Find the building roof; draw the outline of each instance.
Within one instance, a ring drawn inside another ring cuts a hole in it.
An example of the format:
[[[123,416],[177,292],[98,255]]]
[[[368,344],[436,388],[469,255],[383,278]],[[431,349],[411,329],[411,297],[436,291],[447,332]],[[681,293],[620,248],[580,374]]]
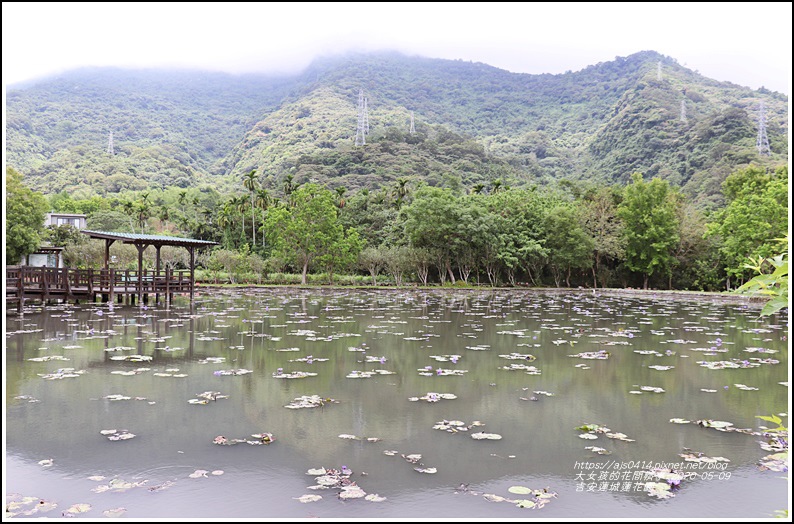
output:
[[[167,245],[189,247],[201,247],[213,245],[217,245],[217,242],[195,239],[162,235],[155,235],[115,232],[85,230],[80,231],[92,238],[111,240],[117,240],[127,244],[150,245]]]

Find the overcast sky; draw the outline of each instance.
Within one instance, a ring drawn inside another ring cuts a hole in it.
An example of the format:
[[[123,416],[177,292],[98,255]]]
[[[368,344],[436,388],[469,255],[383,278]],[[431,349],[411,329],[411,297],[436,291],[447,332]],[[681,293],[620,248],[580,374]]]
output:
[[[3,81],[5,85],[84,66],[155,67],[181,67],[233,72],[297,72],[318,55],[347,51],[392,50],[434,58],[459,59],[481,62],[509,71],[535,74],[577,71],[594,64],[645,50],[655,50],[710,78],[755,88],[764,87],[791,95],[792,4],[788,2],[650,3],[273,3],[41,3],[3,2]]]

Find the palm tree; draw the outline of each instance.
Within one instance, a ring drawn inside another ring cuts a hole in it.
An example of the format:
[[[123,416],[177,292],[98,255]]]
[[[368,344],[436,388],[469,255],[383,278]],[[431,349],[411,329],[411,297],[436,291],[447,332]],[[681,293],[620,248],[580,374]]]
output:
[[[183,190],[179,192],[178,196],[177,201],[180,206],[184,208],[186,202],[187,192],[188,191]]]
[[[335,190],[338,198],[337,203],[337,205],[340,209],[345,207],[345,201],[343,197],[344,193],[348,190],[343,186],[339,186],[335,188]]]
[[[254,195],[257,188],[257,183],[256,170],[253,170],[247,174],[243,175],[243,183],[245,188],[249,190],[251,200],[252,222],[252,245],[255,246],[255,218]]]
[[[242,223],[243,240],[245,240],[245,212],[247,205],[246,199],[243,195],[239,197],[232,197],[229,202],[234,211],[239,212],[241,217]]]
[[[402,177],[396,180],[396,185],[392,191],[395,198],[395,207],[399,210],[405,199],[409,193],[409,189],[408,184],[410,181],[409,179]]]
[[[493,194],[497,193],[501,190],[503,189],[503,183],[501,179],[497,179],[492,182],[491,194],[492,193]]]
[[[224,247],[228,249],[230,248],[228,230],[232,220],[233,210],[233,205],[231,201],[225,202],[218,213],[218,224],[221,229],[222,227],[222,234],[224,242]]]
[[[289,198],[292,193],[298,188],[299,184],[294,183],[294,175],[290,173],[285,176],[285,180],[283,184],[284,195],[289,203],[290,198]]]
[[[266,212],[272,201],[268,190],[263,188],[256,190],[255,195],[255,202],[256,206]],[[262,244],[264,247],[265,241],[265,232],[263,227],[263,233]]]

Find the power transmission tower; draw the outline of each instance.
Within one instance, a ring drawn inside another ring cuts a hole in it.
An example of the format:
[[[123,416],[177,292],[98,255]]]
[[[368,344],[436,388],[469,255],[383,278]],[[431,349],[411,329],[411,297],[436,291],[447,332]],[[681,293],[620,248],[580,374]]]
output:
[[[770,153],[770,147],[766,130],[766,119],[764,109],[764,102],[761,100],[759,109],[757,142],[756,146],[760,155],[768,156]]]
[[[414,119],[414,115],[412,110],[410,117],[410,125],[409,132],[410,134],[414,134],[415,132]]]
[[[112,131],[110,131],[108,143],[107,153],[112,156],[114,155],[113,136],[113,135]]]
[[[661,81],[662,77],[662,62],[660,61],[658,61],[657,66],[657,80]]]
[[[680,121],[684,123],[688,122],[687,121],[686,109],[685,102],[683,99],[681,102],[681,106]]]
[[[365,137],[369,131],[367,104],[367,100],[364,96],[364,91],[360,89],[358,103],[358,119],[356,136],[355,141],[355,145],[365,145],[366,141]]]

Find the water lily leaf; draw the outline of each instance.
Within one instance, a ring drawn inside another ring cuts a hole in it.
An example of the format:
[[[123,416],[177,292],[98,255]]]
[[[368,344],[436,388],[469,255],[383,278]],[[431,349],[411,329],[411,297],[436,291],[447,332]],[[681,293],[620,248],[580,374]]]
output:
[[[609,351],[604,350],[600,350],[595,352],[584,352],[576,354],[570,354],[567,356],[571,357],[585,359],[608,359],[610,355]]]
[[[319,495],[305,494],[300,497],[294,498],[293,496],[293,498],[300,501],[301,503],[305,503],[314,502],[322,499],[322,496]]]
[[[612,453],[612,452],[600,447],[596,446],[588,446],[584,449],[590,450],[597,454],[602,455],[608,455]]]
[[[608,438],[615,439],[627,442],[633,442],[636,440],[628,438],[627,435],[617,432],[615,433],[607,433],[606,435]]]
[[[596,434],[592,433],[584,433],[579,435],[578,434],[579,438],[586,439],[597,439],[598,437]]]
[[[366,496],[366,492],[361,488],[357,486],[344,486],[338,496],[341,500],[342,499],[362,498]]]
[[[733,423],[724,421],[717,421],[708,419],[696,420],[697,424],[703,427],[709,427],[717,429],[721,429],[723,430],[732,426],[733,426]]]
[[[323,467],[316,469],[309,469],[307,472],[308,475],[319,476],[325,475],[327,470]]]
[[[262,432],[264,433],[252,434],[251,436],[258,440],[254,441],[245,441],[248,443],[253,445],[257,445],[261,444],[268,445],[275,441],[275,439],[272,433]]]
[[[523,499],[525,500],[518,500],[513,502],[515,502],[517,507],[521,508],[525,508],[534,509],[537,505],[537,503],[533,502],[534,501]]]
[[[210,473],[215,476],[219,476],[224,474],[224,471],[222,470],[214,470]]]
[[[654,482],[645,482],[645,489],[649,496],[656,497],[662,499],[670,498],[675,495],[670,491],[670,485],[666,483]]]
[[[49,501],[44,500],[40,500],[39,502],[31,512],[39,513],[43,513],[51,511],[57,508],[57,503]]]
[[[574,429],[582,431],[591,432],[605,432],[610,430],[604,427],[597,424],[585,424]]]
[[[648,386],[642,386],[639,388],[643,391],[651,391],[655,393],[664,393],[665,391],[664,389],[660,387]]]
[[[113,518],[122,516],[127,511],[126,508],[122,507],[117,507],[119,508],[115,508],[104,511],[103,514],[106,518],[107,517]]]
[[[518,494],[526,495],[524,494],[530,494],[534,491],[533,490],[524,486],[512,486],[507,490],[511,493]]]
[[[89,504],[85,503],[78,503],[73,505],[65,511],[65,513],[74,514],[84,513],[90,510],[93,507]]]
[[[502,436],[498,434],[492,433],[479,432],[471,434],[471,438],[478,440],[488,439],[489,440],[497,440],[502,439]]]

